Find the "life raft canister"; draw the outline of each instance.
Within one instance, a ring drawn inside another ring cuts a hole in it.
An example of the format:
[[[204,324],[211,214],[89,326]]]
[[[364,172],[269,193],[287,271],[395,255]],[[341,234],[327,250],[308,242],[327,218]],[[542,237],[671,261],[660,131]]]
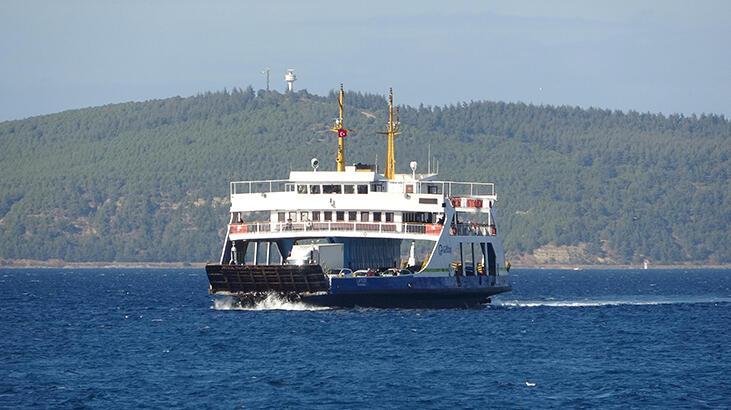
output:
[[[474,208],[482,208],[483,205],[483,201],[480,199],[467,199],[467,207]]]
[[[244,233],[248,232],[248,227],[247,225],[239,224],[232,224],[230,227],[230,233]]]

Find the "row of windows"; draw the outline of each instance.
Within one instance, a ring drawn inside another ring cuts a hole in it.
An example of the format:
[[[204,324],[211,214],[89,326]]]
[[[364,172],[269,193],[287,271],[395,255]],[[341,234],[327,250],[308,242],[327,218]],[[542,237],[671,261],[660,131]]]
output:
[[[343,194],[355,194],[356,192],[359,194],[367,194],[369,191],[369,184],[331,184],[315,185],[297,184],[296,189],[298,194]],[[384,192],[384,185],[381,183],[372,183],[370,186],[370,192]],[[439,186],[430,184],[426,186],[428,194],[440,194],[441,190]],[[414,184],[407,184],[405,187],[405,193],[414,193]]]
[[[444,222],[444,218],[443,214],[432,213],[428,212],[404,212],[402,215],[403,222],[408,223],[435,223],[438,221]]]
[[[297,185],[297,194],[321,194],[319,193],[327,194],[355,194],[356,192],[359,194],[368,194],[368,184],[357,184],[359,185],[346,184],[342,185],[338,184],[326,184],[324,185]],[[379,192],[383,190],[381,184],[373,184],[370,190]]]
[[[387,222],[387,223],[394,222],[394,212],[382,212],[378,211],[374,212],[362,211],[302,211],[298,212],[292,211],[290,212],[278,212],[278,222],[305,222],[334,221]]]

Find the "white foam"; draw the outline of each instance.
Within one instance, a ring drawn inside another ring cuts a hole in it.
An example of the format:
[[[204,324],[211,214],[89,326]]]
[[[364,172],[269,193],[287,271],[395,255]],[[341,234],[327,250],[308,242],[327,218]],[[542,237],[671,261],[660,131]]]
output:
[[[630,306],[687,304],[718,303],[731,303],[731,298],[717,297],[689,297],[663,298],[631,297],[624,298],[600,299],[560,300],[495,300],[492,304],[496,306],[511,307],[568,307],[572,308],[585,307],[620,306],[626,305]]]
[[[217,310],[233,310],[256,311],[276,310],[295,311],[313,311],[328,310],[328,307],[324,307],[309,305],[302,302],[292,301],[287,300],[275,293],[268,293],[266,297],[252,305],[242,305],[235,297],[226,297],[214,299],[212,309]]]

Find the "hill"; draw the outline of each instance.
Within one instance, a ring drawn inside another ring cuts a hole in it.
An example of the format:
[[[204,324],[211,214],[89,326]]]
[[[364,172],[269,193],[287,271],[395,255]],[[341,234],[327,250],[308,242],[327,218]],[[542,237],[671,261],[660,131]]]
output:
[[[201,261],[217,259],[228,207],[229,180],[285,178],[290,169],[308,169],[311,157],[319,157],[324,169],[333,169],[336,145],[327,129],[337,112],[336,95],[316,96],[303,91],[287,95],[250,89],[111,105],[0,123],[0,258],[81,261]],[[502,227],[510,257],[531,261],[575,263],[632,263],[647,258],[656,263],[731,263],[731,189],[730,182],[731,123],[721,115],[683,116],[491,102],[472,102],[442,107],[400,107],[402,133],[397,139],[397,171],[406,173],[411,159],[425,163],[428,144],[440,162],[440,174],[447,179],[495,181]],[[358,131],[349,140],[347,160],[369,162],[385,157],[385,139],[375,133],[384,127],[386,103],[382,96],[347,92],[347,124]]]

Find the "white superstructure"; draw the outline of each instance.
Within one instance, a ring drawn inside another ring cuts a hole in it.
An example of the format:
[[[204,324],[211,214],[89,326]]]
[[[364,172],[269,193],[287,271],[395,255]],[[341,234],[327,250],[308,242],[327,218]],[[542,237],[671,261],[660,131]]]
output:
[[[397,174],[395,180],[389,180],[369,169],[356,171],[356,166],[347,166],[345,172],[313,171],[292,171],[288,180],[241,181],[231,182],[231,222],[229,226],[227,242],[234,241],[253,243],[256,248],[256,263],[278,263],[284,258],[295,241],[303,239],[327,238],[331,240],[352,239],[366,239],[426,240],[435,244],[431,255],[422,255],[422,272],[447,272],[446,267],[458,260],[464,268],[465,260],[483,265],[489,247],[502,256],[492,205],[496,198],[493,184],[436,180],[436,175]],[[267,260],[259,260],[259,246],[266,246]],[[359,264],[352,269],[372,267]],[[456,253],[461,248],[462,256],[455,259]],[[496,260],[496,269],[503,263]],[[275,244],[276,253],[271,250]]]

